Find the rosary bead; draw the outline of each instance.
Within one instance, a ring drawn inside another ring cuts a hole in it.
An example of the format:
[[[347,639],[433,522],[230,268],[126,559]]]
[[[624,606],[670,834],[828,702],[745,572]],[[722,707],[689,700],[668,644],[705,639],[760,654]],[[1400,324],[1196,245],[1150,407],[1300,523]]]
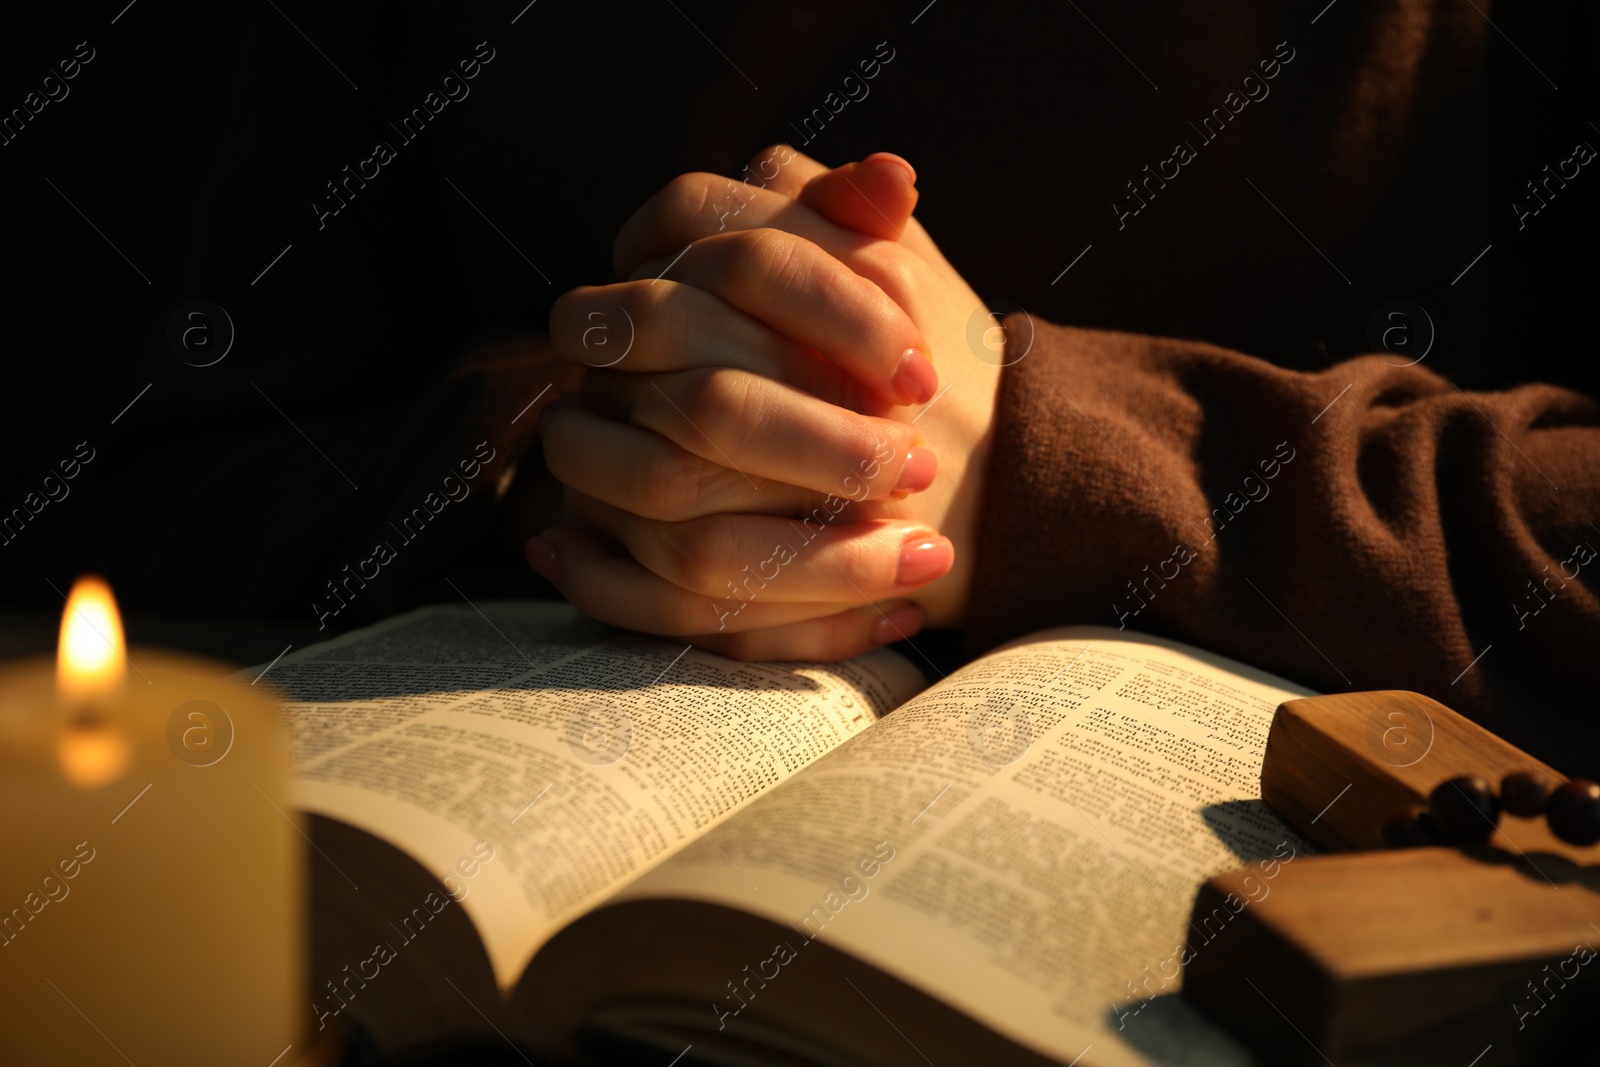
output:
[[[1402,808],[1395,812],[1382,828],[1382,836],[1391,847],[1398,848],[1420,847],[1439,844],[1439,837],[1426,808],[1419,805]]]
[[[1548,804],[1547,819],[1551,831],[1563,841],[1580,846],[1590,845],[1600,841],[1600,784],[1579,777],[1563,784],[1552,793]]]
[[[1505,810],[1513,815],[1529,818],[1538,816],[1546,811],[1553,788],[1550,783],[1529,772],[1517,772],[1504,777],[1500,789],[1500,801]]]
[[[1460,845],[1482,844],[1487,841],[1498,824],[1500,805],[1488,783],[1479,776],[1463,776],[1448,781],[1434,789],[1429,798],[1431,815],[1445,843]]]

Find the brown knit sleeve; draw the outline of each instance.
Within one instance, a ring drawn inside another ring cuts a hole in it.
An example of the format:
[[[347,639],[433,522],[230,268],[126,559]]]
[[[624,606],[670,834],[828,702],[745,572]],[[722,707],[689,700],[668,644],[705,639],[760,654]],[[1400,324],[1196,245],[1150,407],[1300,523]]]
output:
[[[1328,692],[1401,687],[1431,695],[1572,773],[1600,771],[1600,733],[1594,726],[1600,629],[1600,405],[1579,394],[1539,384],[1493,394],[1468,394],[1422,367],[1390,365],[1399,357],[1363,356],[1315,374],[1285,371],[1258,359],[1199,343],[1037,324],[1033,348],[1004,374],[978,535],[968,643],[974,653],[1050,624],[1094,623],[1173,636]]]

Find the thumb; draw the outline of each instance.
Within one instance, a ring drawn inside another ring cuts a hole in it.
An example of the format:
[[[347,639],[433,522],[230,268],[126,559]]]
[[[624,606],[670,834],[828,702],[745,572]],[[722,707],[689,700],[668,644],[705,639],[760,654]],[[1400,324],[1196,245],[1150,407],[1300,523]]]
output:
[[[915,171],[907,161],[893,153],[879,152],[868,156],[860,162],[848,163],[812,178],[800,191],[797,200],[837,225],[886,240],[899,240],[918,200]]]

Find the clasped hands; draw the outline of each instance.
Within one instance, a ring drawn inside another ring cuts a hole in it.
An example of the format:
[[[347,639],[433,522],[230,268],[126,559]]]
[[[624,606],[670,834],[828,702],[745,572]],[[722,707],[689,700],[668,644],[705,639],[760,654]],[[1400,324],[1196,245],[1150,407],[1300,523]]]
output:
[[[983,358],[967,336],[984,306],[913,218],[916,174],[904,160],[883,152],[832,170],[784,145],[757,154],[740,182],[705,173],[682,174],[640,207],[619,231],[613,252],[620,283],[571,290],[551,310],[550,337],[561,358],[585,366],[580,386],[543,410],[539,426],[547,468],[564,487],[567,521],[527,541],[527,561],[585,614],[624,628],[675,637],[738,659],[837,660],[913,634],[924,626],[961,626],[970,594],[974,533],[1002,360],[992,347]],[[979,330],[988,345],[1003,344],[1003,331]]]

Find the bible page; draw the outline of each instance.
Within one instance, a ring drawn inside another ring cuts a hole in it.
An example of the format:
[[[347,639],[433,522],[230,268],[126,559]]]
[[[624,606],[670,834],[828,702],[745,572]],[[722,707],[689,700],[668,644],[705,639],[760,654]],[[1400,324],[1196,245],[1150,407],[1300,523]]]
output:
[[[859,732],[926,684],[918,670],[884,649],[845,663],[828,665],[740,663],[684,646],[630,636],[587,621],[565,604],[532,602],[489,602],[422,608],[284,658],[265,678],[282,692],[294,746],[291,799],[299,807],[364,829],[412,855],[458,896],[481,936],[502,989],[512,985],[538,945],[567,921],[758,794]]]
[[[819,938],[959,1009],[1020,1044],[1067,1064],[1249,1064],[1250,1055],[1176,996],[1183,958],[1227,934],[1228,913],[1191,928],[1188,918],[1199,883],[1213,874],[1254,863],[1263,898],[1275,874],[1311,847],[1259,801],[1260,768],[1272,715],[1279,702],[1314,694],[1281,679],[1176,643],[1100,627],[1076,627],[1039,634],[968,664],[623,890],[617,898],[690,897],[748,910],[794,930],[770,956],[705,995],[708,1022],[719,1028],[762,998],[783,996],[783,973]],[[842,987],[838,1009],[884,1014]],[[915,1019],[885,1019],[913,1043]]]

